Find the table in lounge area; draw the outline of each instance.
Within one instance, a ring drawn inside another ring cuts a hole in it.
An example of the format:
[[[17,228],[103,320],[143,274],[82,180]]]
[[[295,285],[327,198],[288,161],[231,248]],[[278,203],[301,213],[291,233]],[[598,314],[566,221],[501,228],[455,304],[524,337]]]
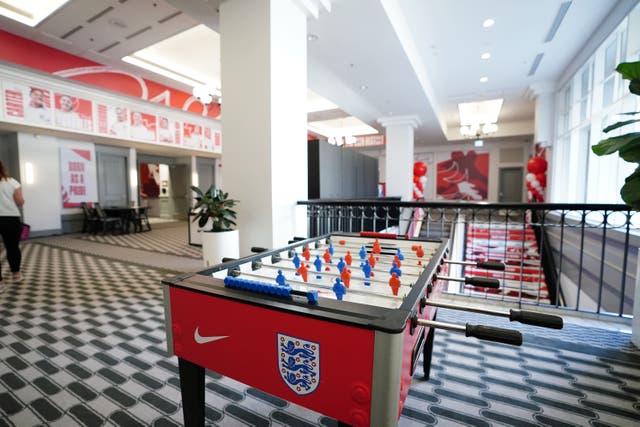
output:
[[[151,226],[149,222],[147,212],[149,207],[143,206],[132,207],[120,206],[108,206],[103,208],[104,212],[110,217],[115,217],[120,219],[122,233],[130,233],[131,224],[133,226],[133,232],[151,231]]]

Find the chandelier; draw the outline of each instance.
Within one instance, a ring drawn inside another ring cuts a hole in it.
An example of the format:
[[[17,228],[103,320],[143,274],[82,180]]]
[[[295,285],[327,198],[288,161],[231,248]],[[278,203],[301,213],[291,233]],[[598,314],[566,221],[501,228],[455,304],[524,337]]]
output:
[[[497,123],[486,123],[484,124],[474,123],[469,125],[462,125],[460,128],[460,133],[463,137],[474,138],[478,138],[489,136],[497,132],[498,128]]]

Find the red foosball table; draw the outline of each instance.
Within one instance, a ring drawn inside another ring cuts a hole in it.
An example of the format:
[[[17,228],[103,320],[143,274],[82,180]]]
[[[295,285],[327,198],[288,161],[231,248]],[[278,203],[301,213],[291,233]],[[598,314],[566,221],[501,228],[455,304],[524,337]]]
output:
[[[232,260],[202,271],[163,280],[168,351],[178,357],[185,426],[204,426],[204,370],[209,369],[268,393],[336,419],[344,426],[396,426],[419,359],[423,354],[424,373],[428,378],[435,327],[459,330],[470,336],[515,344],[521,343],[522,336],[517,331],[473,325],[459,326],[435,321],[437,306],[450,306],[437,302],[445,280],[460,280],[477,285],[494,286],[495,279],[454,279],[447,276],[448,241],[416,240],[383,235],[366,236],[334,233],[316,238],[300,240],[280,249],[268,250],[237,260]],[[534,324],[548,323],[551,316],[512,311],[511,319]]]

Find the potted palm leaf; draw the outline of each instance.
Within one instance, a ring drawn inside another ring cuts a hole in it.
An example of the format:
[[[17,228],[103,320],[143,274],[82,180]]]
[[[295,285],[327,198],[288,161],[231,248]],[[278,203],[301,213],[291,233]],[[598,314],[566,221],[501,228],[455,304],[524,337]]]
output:
[[[236,213],[233,208],[237,205],[238,201],[230,198],[228,194],[212,185],[208,190],[204,191],[194,186],[190,187],[195,194],[195,204],[192,210],[194,214],[193,222],[197,221],[201,234],[203,259],[206,267],[221,263],[223,257],[234,258],[239,258],[239,231],[233,228],[236,224]]]

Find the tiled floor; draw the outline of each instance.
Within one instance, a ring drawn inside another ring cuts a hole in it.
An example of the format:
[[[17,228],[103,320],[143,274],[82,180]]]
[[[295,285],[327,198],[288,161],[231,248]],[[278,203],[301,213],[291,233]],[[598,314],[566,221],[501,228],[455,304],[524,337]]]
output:
[[[111,241],[88,241],[69,236],[31,240],[23,245],[25,282],[10,286],[0,297],[0,426],[91,426],[182,425],[182,415],[176,360],[166,355],[161,278],[201,267],[189,246],[180,256],[170,255],[185,246],[184,240],[166,244],[187,229],[180,225]],[[465,338],[452,332],[437,331],[431,381],[415,378],[398,426],[449,425],[554,425],[624,426],[637,424],[640,417],[640,354],[629,343],[629,333],[570,324],[562,331],[544,331],[521,326],[526,344],[517,348]],[[207,421],[210,425],[301,426],[336,425],[335,421],[209,371],[206,385]],[[504,320],[440,309],[439,320],[482,323],[490,320],[498,324]],[[155,252],[144,251],[145,244],[155,245]],[[9,271],[2,253],[2,271]]]

